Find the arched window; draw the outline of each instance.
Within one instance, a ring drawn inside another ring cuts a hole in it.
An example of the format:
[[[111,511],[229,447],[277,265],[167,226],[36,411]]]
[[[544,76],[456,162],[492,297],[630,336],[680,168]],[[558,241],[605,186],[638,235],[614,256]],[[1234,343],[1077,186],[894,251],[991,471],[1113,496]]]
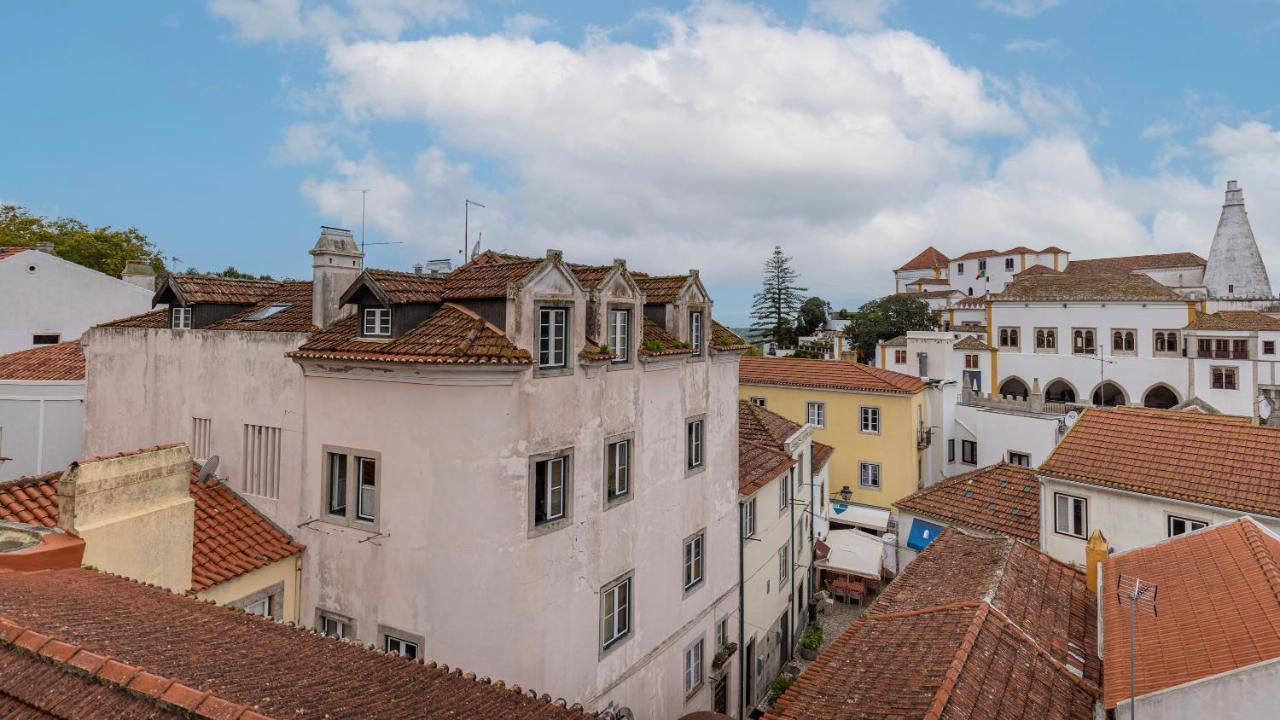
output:
[[[1044,349],[1047,347],[1046,342],[1046,334],[1044,330],[1036,330],[1036,345],[1037,349]]]
[[[1113,351],[1123,351],[1123,334],[1119,331],[1115,331],[1113,334]]]
[[[1170,352],[1179,352],[1179,342],[1177,332],[1168,332],[1166,335],[1166,340],[1167,350]]]
[[[1135,335],[1133,331],[1124,331],[1123,348],[1125,352],[1135,352]]]
[[[1155,352],[1166,352],[1166,334],[1162,332],[1155,332]]]
[[[1016,327],[1010,330],[1011,342],[1009,344],[1016,347],[1020,345],[1019,331]]]
[[[1051,329],[1046,331],[1047,347],[1050,348],[1056,349],[1056,331]]]

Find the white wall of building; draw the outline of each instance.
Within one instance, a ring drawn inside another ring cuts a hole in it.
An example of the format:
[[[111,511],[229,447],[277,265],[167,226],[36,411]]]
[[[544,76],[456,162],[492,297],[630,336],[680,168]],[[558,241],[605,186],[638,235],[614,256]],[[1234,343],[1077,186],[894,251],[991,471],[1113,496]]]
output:
[[[956,475],[1003,461],[1008,462],[1010,451],[1031,454],[1031,467],[1036,467],[1046,460],[1064,434],[1061,419],[1055,415],[1013,411],[959,403],[956,407],[956,425],[955,462],[948,464],[948,476]],[[972,465],[962,463],[961,440],[973,440],[977,442],[977,463]]]
[[[70,463],[84,456],[82,449],[85,389],[85,382],[39,382],[0,380],[0,457],[11,458],[0,463],[0,481],[63,469]]]
[[[0,260],[0,287],[4,288],[4,311],[0,313],[0,355],[33,347],[32,336],[38,334],[56,334],[61,342],[76,339],[94,325],[150,310],[152,292],[120,279],[109,276],[37,250],[27,250]]]
[[[1197,720],[1214,717],[1229,717],[1235,720],[1269,720],[1276,717],[1276,709],[1280,701],[1280,657],[1237,670],[1208,677],[1137,698],[1138,716],[1166,720]],[[1126,718],[1131,716],[1128,699],[1116,705],[1116,718]]]

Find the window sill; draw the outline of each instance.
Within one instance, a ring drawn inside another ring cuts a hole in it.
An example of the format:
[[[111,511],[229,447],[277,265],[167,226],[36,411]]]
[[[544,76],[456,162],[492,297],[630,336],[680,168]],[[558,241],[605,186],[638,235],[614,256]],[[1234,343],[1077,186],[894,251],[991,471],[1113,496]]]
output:
[[[705,578],[697,580],[699,581],[690,586],[684,588],[683,591],[682,598],[687,598],[695,593],[705,585]]]
[[[629,360],[626,362],[610,362],[605,368],[610,372],[615,371],[630,370],[634,368],[634,361]]]
[[[630,640],[631,636],[629,630],[627,633],[601,646],[598,656],[598,660],[602,660],[614,652],[618,648],[624,645]]]
[[[706,469],[705,462],[704,464],[691,468],[687,468],[685,476],[687,478],[703,473]]]
[[[1079,536],[1072,534],[1059,531],[1055,529],[1053,534],[1083,542],[1087,542],[1087,538],[1083,536]]]
[[[535,378],[568,376],[574,374],[574,369],[572,366],[542,367],[535,367],[534,374]]]
[[[634,498],[634,493],[628,491],[627,493],[613,498],[606,497],[603,508],[606,512],[612,509],[629,503]]]
[[[572,517],[566,517],[555,520],[533,525],[527,532],[527,538],[530,539],[547,535],[568,527],[572,524]]]
[[[685,702],[687,703],[694,699],[704,688],[706,685],[705,681],[701,681],[697,686],[686,692]]]

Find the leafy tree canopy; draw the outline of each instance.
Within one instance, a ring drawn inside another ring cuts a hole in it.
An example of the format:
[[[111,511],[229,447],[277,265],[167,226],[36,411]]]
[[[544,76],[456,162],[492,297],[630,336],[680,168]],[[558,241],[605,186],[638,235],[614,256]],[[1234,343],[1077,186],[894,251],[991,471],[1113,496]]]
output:
[[[934,330],[937,326],[936,319],[932,311],[924,301],[907,295],[895,294],[867,302],[855,312],[843,312],[850,320],[846,333],[862,360],[873,358],[879,341],[891,339],[910,331]]]
[[[822,329],[827,324],[830,307],[829,303],[819,297],[815,296],[807,299],[800,306],[796,322],[798,336],[812,336],[815,331]]]
[[[794,319],[797,315],[804,298],[802,294],[806,289],[797,286],[798,275],[791,267],[791,258],[783,254],[780,246],[775,246],[773,253],[765,264],[761,291],[754,295],[751,316],[753,321],[751,329],[764,339],[786,347],[794,345],[796,336]]]
[[[234,279],[274,281],[276,279],[269,274],[257,275],[240,271],[233,266],[229,266],[222,271],[210,272],[202,272],[193,267],[189,267],[182,273],[188,275],[201,275]]]
[[[165,274],[165,264],[159,251],[137,227],[120,230],[107,226],[92,228],[73,218],[49,218],[33,215],[26,208],[14,205],[2,205],[0,209],[0,246],[34,247],[46,243],[51,244],[55,254],[64,259],[118,278],[129,261],[139,261],[150,265],[158,277]]]

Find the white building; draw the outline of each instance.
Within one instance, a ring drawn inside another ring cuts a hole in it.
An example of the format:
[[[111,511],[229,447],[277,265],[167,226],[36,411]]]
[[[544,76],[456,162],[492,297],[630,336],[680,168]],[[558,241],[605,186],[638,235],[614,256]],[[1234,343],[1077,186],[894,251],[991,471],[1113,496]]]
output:
[[[82,456],[85,386],[85,360],[78,342],[70,341],[51,345],[45,345],[0,356],[0,481],[62,469]]]
[[[37,346],[78,339],[86,330],[97,324],[143,312],[150,306],[154,277],[149,267],[131,263],[126,270],[124,279],[115,278],[52,255],[52,248],[0,247],[0,286],[5,290],[4,311],[0,313],[0,354]]]
[[[826,465],[834,449],[812,440],[814,426],[795,423],[758,405],[742,399],[739,403],[739,498],[742,527],[741,540],[742,607],[739,646],[743,651],[742,695],[748,712],[768,695],[770,684],[791,656],[796,640],[807,623],[807,606],[816,589],[813,576],[814,542],[828,535],[819,502],[824,504],[828,495]]]
[[[1085,410],[1055,451],[1037,470],[1040,483],[1041,548],[1057,559],[1082,566],[1087,540],[1094,531],[1099,529],[1117,552],[1138,548],[1197,529],[1248,515],[1274,530],[1280,528],[1280,428],[1252,425],[1247,418],[1207,415],[1200,412],[1127,408]]]

